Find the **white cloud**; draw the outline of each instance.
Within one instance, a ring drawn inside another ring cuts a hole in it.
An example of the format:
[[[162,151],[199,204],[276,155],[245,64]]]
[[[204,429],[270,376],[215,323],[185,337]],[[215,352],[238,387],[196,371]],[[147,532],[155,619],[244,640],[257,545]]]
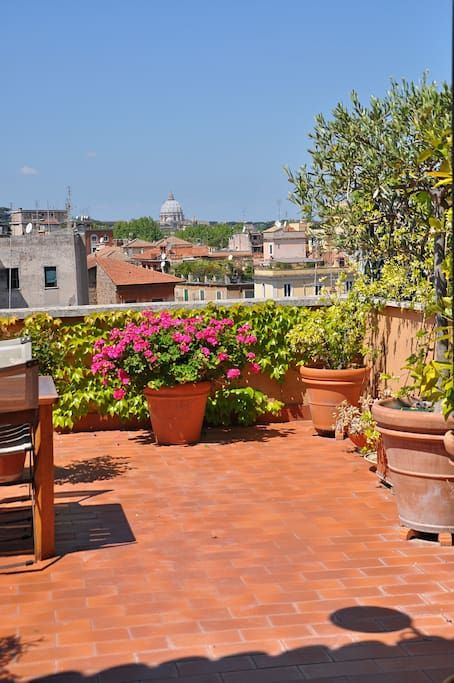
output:
[[[95,158],[97,155],[98,154],[94,151],[88,151],[86,154],[87,158]]]
[[[21,167],[20,172],[21,174],[26,176],[33,175],[37,175],[38,173],[37,169],[28,165],[25,165]]]

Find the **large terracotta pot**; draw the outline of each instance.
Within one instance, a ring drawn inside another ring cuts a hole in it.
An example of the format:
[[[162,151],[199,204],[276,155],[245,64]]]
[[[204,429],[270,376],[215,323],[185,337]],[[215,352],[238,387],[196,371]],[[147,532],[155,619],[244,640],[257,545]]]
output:
[[[164,387],[158,390],[145,388],[144,392],[148,403],[152,427],[157,443],[163,445],[174,445],[195,443],[199,440],[203,422],[207,400],[211,386],[210,382],[180,384],[172,387]]]
[[[399,409],[399,402],[389,399],[372,405],[372,413],[382,437],[395,494],[401,524],[411,530],[440,534],[447,533],[454,533],[454,460],[449,455],[444,446],[443,439],[446,430],[454,424],[452,420],[446,421],[441,414],[419,411]]]
[[[26,453],[24,451],[17,453],[13,453],[6,455],[0,456],[0,484],[13,482],[19,479],[22,475],[25,463]]]
[[[444,434],[443,441],[446,450],[450,456],[454,456],[454,430],[449,430]]]
[[[311,414],[312,421],[317,432],[322,435],[333,433],[335,429],[335,411],[342,401],[346,400],[352,405],[357,406],[369,373],[369,368],[363,368],[335,370],[320,368],[313,368],[301,365],[300,369],[303,385],[305,387]]]

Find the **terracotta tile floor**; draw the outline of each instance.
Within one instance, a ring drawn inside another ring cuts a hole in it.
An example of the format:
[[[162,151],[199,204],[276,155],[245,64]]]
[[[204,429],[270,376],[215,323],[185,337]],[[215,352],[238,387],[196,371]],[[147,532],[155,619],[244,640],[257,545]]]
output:
[[[379,486],[369,464],[350,450],[350,443],[315,437],[308,421],[246,429],[209,431],[195,447],[156,447],[146,432],[104,432],[56,436],[56,484],[58,559],[38,565],[0,569],[0,680],[111,683],[145,681],[208,683],[274,683],[298,680],[326,683],[441,683],[454,669],[454,549],[426,540],[401,541],[392,492]],[[21,487],[2,487],[2,494],[14,495]],[[11,564],[19,558],[0,556],[0,565]]]

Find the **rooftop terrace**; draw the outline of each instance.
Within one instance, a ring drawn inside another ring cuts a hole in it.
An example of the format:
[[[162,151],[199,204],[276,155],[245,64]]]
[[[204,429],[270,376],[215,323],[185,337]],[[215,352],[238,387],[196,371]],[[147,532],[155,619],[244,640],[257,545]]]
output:
[[[441,547],[430,539],[401,540],[392,492],[380,485],[369,463],[352,451],[350,442],[314,437],[311,423],[304,421],[239,429],[206,431],[199,445],[188,447],[157,447],[147,431],[102,432],[55,435],[58,559],[28,566],[4,568],[25,558],[0,556],[1,621],[0,626],[0,680],[108,683],[147,681],[199,683],[281,683],[297,680],[328,683],[440,683],[454,671],[454,553],[451,547]],[[22,493],[23,485],[2,487],[2,500]]]

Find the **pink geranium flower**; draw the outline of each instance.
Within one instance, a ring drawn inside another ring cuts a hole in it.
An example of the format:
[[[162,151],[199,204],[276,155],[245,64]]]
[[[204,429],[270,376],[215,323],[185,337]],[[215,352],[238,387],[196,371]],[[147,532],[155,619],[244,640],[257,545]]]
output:
[[[241,375],[241,371],[239,369],[235,368],[230,368],[232,369],[227,370],[226,377],[229,379],[233,379],[238,377]]]
[[[131,321],[104,334],[105,339],[99,339],[94,343],[91,371],[99,376],[104,386],[113,386],[113,396],[118,402],[129,394],[135,400],[145,386],[157,389],[163,386],[214,380],[223,376],[231,381],[241,376],[241,368],[252,362],[252,372],[259,370],[253,348],[256,338],[249,323],[238,325],[231,318],[217,319],[206,313],[184,317],[180,317],[169,311],[158,312],[149,311],[134,315]]]

